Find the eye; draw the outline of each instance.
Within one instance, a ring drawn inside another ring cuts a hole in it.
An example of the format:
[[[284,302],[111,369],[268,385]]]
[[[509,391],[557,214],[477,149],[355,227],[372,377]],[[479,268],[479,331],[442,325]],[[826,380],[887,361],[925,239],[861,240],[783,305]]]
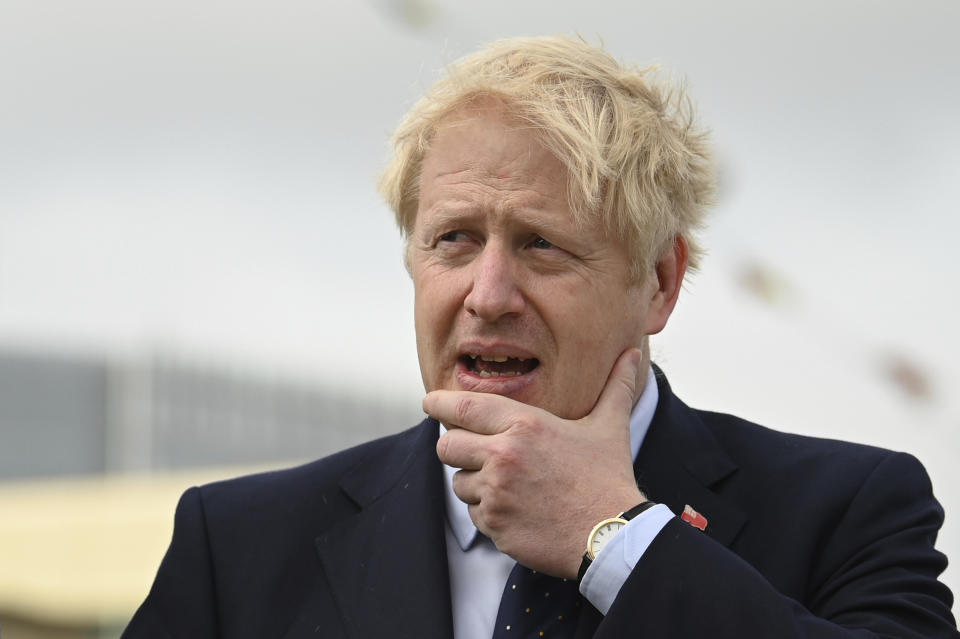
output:
[[[438,240],[438,243],[443,242],[455,242],[462,241],[467,239],[467,235],[462,231],[451,231],[441,235]]]
[[[529,247],[537,249],[551,249],[556,247],[548,241],[540,236],[537,236],[530,242]]]
[[[439,252],[438,255],[448,256],[458,256],[466,254],[477,246],[477,240],[473,233],[463,230],[453,230],[439,233],[436,238],[432,247]]]

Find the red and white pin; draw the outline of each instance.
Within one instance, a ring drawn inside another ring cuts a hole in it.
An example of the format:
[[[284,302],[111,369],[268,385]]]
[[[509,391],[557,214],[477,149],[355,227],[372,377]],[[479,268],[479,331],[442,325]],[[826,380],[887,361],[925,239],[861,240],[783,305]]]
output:
[[[681,519],[704,532],[708,522],[704,516],[695,510],[689,505],[685,505],[683,513],[681,515]]]

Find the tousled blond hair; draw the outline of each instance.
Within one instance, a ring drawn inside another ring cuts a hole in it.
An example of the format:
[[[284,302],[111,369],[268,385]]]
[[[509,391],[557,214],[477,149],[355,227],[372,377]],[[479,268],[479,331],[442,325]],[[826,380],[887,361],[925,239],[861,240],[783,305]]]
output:
[[[626,68],[601,49],[578,40],[557,36],[500,40],[455,63],[411,109],[393,135],[394,155],[380,182],[380,191],[394,211],[401,231],[409,238],[416,220],[422,161],[441,122],[456,111],[489,98],[502,103],[509,115],[536,132],[542,144],[568,168],[567,200],[578,224],[599,213],[608,233],[623,240],[632,252],[634,276],[642,278],[651,270],[660,254],[681,235],[689,244],[689,267],[696,270],[702,251],[693,234],[701,227],[713,193],[713,169],[705,133],[695,128],[691,105],[680,89],[659,84],[651,77],[653,69]]]

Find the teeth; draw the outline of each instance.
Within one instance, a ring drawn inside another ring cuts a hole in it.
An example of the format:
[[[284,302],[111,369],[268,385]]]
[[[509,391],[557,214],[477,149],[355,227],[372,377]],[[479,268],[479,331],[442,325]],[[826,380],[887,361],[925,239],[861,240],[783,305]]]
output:
[[[470,354],[471,359],[481,359],[482,361],[503,363],[511,359],[515,359],[521,362],[525,361],[529,358],[521,357],[493,356],[486,356],[479,354]]]
[[[480,371],[476,374],[483,378],[516,376],[518,376],[522,373],[516,371],[508,372],[504,372],[497,374],[487,371]]]

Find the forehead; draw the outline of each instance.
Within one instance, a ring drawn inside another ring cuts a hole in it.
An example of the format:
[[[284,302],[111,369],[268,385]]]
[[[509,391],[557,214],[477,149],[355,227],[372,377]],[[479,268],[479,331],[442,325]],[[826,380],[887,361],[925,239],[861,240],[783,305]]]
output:
[[[432,140],[424,156],[421,178],[426,181],[456,170],[472,169],[491,172],[491,177],[502,178],[539,177],[566,184],[566,171],[563,165],[542,143],[534,127],[509,114],[505,106],[498,102],[487,101],[469,105],[456,110],[439,122]]]
[[[441,199],[447,207],[455,201],[470,201],[485,208],[547,208],[569,212],[566,199],[567,187],[567,172],[563,164],[543,146],[534,129],[506,113],[502,106],[488,105],[473,105],[455,112],[441,122],[423,160],[421,170],[419,211],[432,210]]]

